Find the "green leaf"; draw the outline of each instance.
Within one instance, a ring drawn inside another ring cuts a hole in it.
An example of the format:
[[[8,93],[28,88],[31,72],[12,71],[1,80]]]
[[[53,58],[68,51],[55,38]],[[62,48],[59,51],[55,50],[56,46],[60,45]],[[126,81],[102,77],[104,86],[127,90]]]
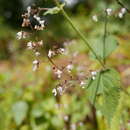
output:
[[[109,122],[110,122],[113,116],[114,112],[115,112],[118,105],[118,101],[120,96],[120,77],[118,73],[118,72],[113,69],[108,69],[99,73],[101,74],[99,76],[99,74],[97,75],[95,80],[92,81],[88,89],[88,95],[91,102],[93,104],[95,99],[94,99],[96,95],[96,106],[100,111],[101,109],[102,114],[105,116],[108,121]],[[100,76],[100,78],[98,77]],[[98,87],[98,91],[97,89]]]
[[[64,3],[60,5],[60,8],[58,7],[51,8],[47,10],[44,14],[45,15],[52,14],[50,15],[57,14],[58,14],[65,5]]]
[[[12,108],[13,116],[13,117],[17,125],[20,125],[22,123],[26,116],[28,111],[28,104],[27,103],[23,101],[18,101],[20,102],[16,102],[13,106]]]
[[[104,51],[103,45],[104,43],[103,42],[103,38],[101,37],[99,38],[95,41],[94,42],[92,45],[92,47],[98,56],[99,58],[103,59],[107,57],[117,48],[118,44],[118,43],[114,38],[113,36],[107,36],[106,38],[105,49]],[[96,58],[91,52],[90,53],[90,57],[95,58]],[[104,52],[105,50],[105,53]]]

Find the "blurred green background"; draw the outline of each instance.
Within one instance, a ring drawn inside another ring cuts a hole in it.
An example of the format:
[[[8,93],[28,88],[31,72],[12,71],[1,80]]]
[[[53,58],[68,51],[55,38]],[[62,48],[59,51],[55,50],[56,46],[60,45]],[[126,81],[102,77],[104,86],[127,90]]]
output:
[[[32,62],[34,58],[31,52],[26,49],[27,40],[16,40],[16,33],[22,30],[21,25],[22,22],[21,15],[26,9],[30,5],[34,3],[38,6],[50,8],[54,6],[53,0],[0,0],[0,130],[106,130],[107,126],[100,112],[95,110],[89,103],[86,90],[80,87],[76,87],[71,91],[56,99],[52,94],[52,90],[58,82],[51,71],[51,66],[46,57],[44,52],[53,45],[63,46],[63,43],[67,41],[73,41],[74,43],[68,47],[70,55],[66,57],[60,56],[55,57],[55,62],[58,63],[67,62],[66,58],[70,60],[74,53],[78,52],[76,59],[77,63],[87,64],[86,69],[98,69],[98,63],[88,58],[88,50],[80,38],[76,34],[61,14],[55,15],[42,16],[46,21],[46,29],[37,34],[39,38],[48,46],[41,50],[42,54],[41,59],[42,62],[37,73],[32,72]],[[96,14],[100,15],[105,8],[109,7],[117,11],[120,7],[115,0],[66,0],[67,4],[65,8],[75,24],[85,35],[87,39],[89,39],[90,43],[94,40],[96,40],[103,35],[104,20],[101,16],[96,24],[92,19],[92,16]],[[110,66],[116,68],[120,72],[123,86],[127,92],[130,92],[130,50],[130,14],[128,14],[122,19],[113,16],[109,18],[108,31],[111,34],[117,39],[119,46],[106,63]],[[129,101],[130,97],[122,94],[121,106],[120,119],[120,130],[130,130],[130,103]],[[130,7],[130,0],[121,0],[129,9]]]

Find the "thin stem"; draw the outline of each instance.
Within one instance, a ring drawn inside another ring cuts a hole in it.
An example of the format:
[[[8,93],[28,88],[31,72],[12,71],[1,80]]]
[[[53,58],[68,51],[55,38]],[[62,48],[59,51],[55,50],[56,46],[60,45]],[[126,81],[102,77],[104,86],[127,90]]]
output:
[[[70,18],[63,8],[61,8],[59,3],[58,0],[54,0],[57,6],[60,8],[63,15],[65,17],[72,27],[77,33],[87,46],[94,55],[104,69],[105,67],[105,66],[101,60],[93,49],[90,45],[88,41],[87,41],[85,37],[77,27],[75,26]]]
[[[107,26],[108,22],[107,13],[105,10],[105,19],[104,30],[103,43],[103,61],[105,65],[106,63],[105,53],[106,51],[106,45],[107,31]]]

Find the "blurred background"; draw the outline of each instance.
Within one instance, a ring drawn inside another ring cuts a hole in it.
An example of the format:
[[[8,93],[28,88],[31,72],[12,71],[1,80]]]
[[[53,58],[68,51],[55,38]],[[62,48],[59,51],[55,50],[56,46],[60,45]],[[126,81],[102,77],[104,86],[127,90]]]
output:
[[[16,33],[24,29],[21,27],[22,21],[21,15],[25,11],[27,7],[35,3],[36,5],[41,7],[50,8],[55,6],[53,0],[0,0],[0,130],[105,130],[106,125],[100,112],[96,111],[90,104],[87,97],[87,91],[80,87],[74,87],[71,91],[56,99],[52,93],[52,89],[56,87],[57,81],[51,70],[52,66],[47,59],[44,52],[53,45],[63,46],[64,42],[71,43],[67,47],[69,51],[69,55],[67,57],[63,56],[58,56],[54,58],[55,63],[60,64],[65,64],[70,60],[75,53],[75,62],[76,66],[85,65],[87,70],[95,70],[100,66],[95,61],[88,58],[89,54],[89,50],[79,37],[76,34],[61,14],[57,15],[49,15],[45,16],[41,15],[46,21],[46,25],[45,30],[41,31],[37,34],[39,40],[43,40],[47,47],[44,48],[40,51],[42,52],[41,59],[42,62],[37,72],[32,72],[32,62],[34,59],[32,52],[26,49],[26,43],[31,39],[21,40],[16,40]],[[103,10],[107,7],[117,10],[121,8],[115,0],[61,0],[66,2],[65,8],[75,24],[85,35],[87,39],[91,42],[98,39],[103,34],[104,18],[102,15]],[[119,45],[115,52],[109,58],[107,62],[108,65],[115,68],[120,72],[123,86],[127,92],[130,92],[130,50],[130,14],[127,14],[121,19],[116,16],[111,16],[109,19],[108,28],[108,32],[114,36],[118,42]],[[130,108],[129,97],[126,96],[124,103],[126,108],[122,111],[123,120],[121,120],[120,127],[123,130],[130,130]],[[98,22],[94,22],[91,17],[96,14],[100,16]],[[121,0],[126,6],[130,9],[130,0]]]

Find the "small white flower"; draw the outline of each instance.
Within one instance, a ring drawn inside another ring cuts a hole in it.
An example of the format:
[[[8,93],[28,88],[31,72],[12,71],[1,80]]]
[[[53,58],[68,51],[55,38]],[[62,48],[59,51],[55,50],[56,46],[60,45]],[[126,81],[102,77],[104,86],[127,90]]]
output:
[[[50,58],[55,55],[55,52],[51,50],[49,50],[48,55],[49,59]]]
[[[32,16],[38,21],[40,21],[40,17],[39,17],[36,15]]]
[[[122,8],[121,11],[121,13],[125,14],[127,10],[125,9],[127,8]]]
[[[34,60],[33,63],[34,65],[39,64],[39,61],[38,60]]]
[[[54,95],[55,97],[57,94],[57,90],[54,88],[52,91],[52,92]]]
[[[30,15],[31,11],[31,6],[28,6],[27,9],[28,15]]]
[[[16,38],[19,40],[23,38],[26,38],[26,36],[24,32],[22,31],[21,31],[16,34]]]
[[[66,115],[65,117],[64,115],[64,120],[67,121],[68,121],[69,117]]]
[[[81,81],[80,84],[80,86],[82,86],[86,84],[84,81]]]
[[[42,28],[43,27],[44,28],[45,27],[44,23],[45,25],[45,21],[43,20],[39,21],[39,22]]]
[[[40,52],[35,52],[35,56],[40,56]]]
[[[58,70],[54,73],[56,74],[58,78],[61,78],[62,71],[60,70]]]
[[[58,49],[59,53],[64,54],[65,50],[64,48],[60,48]]]
[[[43,46],[43,41],[42,40],[38,42],[38,44],[39,46]]]
[[[123,18],[123,13],[119,12],[118,16],[120,17],[118,18]]]
[[[29,50],[33,49],[33,42],[28,42],[27,45],[28,49],[31,49]]]
[[[111,8],[107,8],[106,11],[108,16],[110,16],[112,13],[112,9]]]
[[[93,76],[97,75],[97,72],[96,71],[92,71],[91,74]]]
[[[60,85],[57,89],[58,92],[61,96],[63,93],[63,89]]]
[[[93,21],[98,22],[98,18],[97,15],[93,15],[92,18]]]
[[[95,80],[97,78],[94,76],[92,76],[92,79]]]
[[[71,124],[71,130],[76,130],[76,124]]]
[[[37,65],[33,65],[33,66],[32,70],[35,71],[39,68],[38,67]]]
[[[73,68],[73,66],[74,65],[70,64],[66,66],[67,71],[70,73]]]

